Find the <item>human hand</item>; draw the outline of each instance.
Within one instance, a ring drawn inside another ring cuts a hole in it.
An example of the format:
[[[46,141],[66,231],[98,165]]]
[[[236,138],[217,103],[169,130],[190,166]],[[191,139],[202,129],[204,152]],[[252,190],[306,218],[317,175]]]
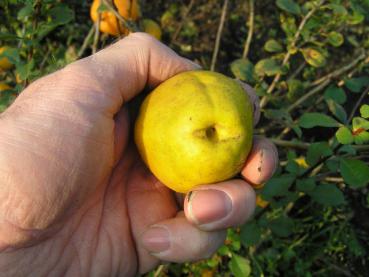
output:
[[[178,206],[175,194],[157,180],[142,163],[129,137],[130,121],[126,104],[146,87],[153,87],[179,72],[196,69],[193,63],[177,55],[167,47],[145,34],[136,33],[93,55],[70,65],[31,84],[0,117],[0,270],[4,276],[129,276],[139,272],[146,272],[162,261],[184,262],[208,257],[224,242],[226,228],[244,223],[253,212],[255,204],[255,192],[245,180],[231,180],[211,185],[200,186],[184,199],[184,213]],[[277,153],[274,146],[266,139],[255,137],[253,149],[241,174],[249,182],[257,184],[265,182],[272,175],[277,163]]]

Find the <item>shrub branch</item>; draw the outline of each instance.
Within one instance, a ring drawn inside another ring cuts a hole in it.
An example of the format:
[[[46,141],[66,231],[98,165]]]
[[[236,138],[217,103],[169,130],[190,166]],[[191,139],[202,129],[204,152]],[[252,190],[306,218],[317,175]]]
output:
[[[244,50],[243,53],[242,58],[245,59],[247,58],[249,52],[250,46],[252,40],[254,25],[254,0],[249,0],[249,17],[248,26],[249,28],[247,38],[245,42]]]
[[[215,45],[212,58],[210,69],[212,71],[214,71],[217,58],[219,50],[221,37],[227,12],[228,2],[228,0],[225,0],[223,5],[220,22],[218,27],[217,34],[216,38]]]
[[[322,0],[312,9],[304,16],[297,30],[291,43],[289,48],[293,48],[296,44],[305,25],[308,20],[317,10],[317,9],[326,1]],[[277,73],[279,74],[276,74],[272,82],[268,88],[267,90],[267,94],[271,94],[281,77],[281,73]],[[291,56],[291,51],[287,51],[282,62],[282,66],[285,66],[288,62]],[[267,96],[264,96],[261,100],[260,105],[262,109],[267,103]]]

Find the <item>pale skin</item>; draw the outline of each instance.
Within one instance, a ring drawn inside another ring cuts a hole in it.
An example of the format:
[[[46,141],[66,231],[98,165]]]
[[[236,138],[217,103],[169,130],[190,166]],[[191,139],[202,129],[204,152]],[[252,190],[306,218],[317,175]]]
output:
[[[131,276],[151,270],[161,262],[181,262],[197,260],[208,257],[224,242],[226,228],[243,224],[253,213],[255,205],[255,193],[249,183],[260,184],[268,180],[275,170],[278,158],[276,148],[266,138],[255,138],[253,149],[242,171],[243,179],[237,179],[197,187],[180,202],[174,193],[159,182],[148,170],[141,161],[130,136],[130,121],[126,104],[146,87],[152,88],[179,72],[197,69],[195,64],[177,55],[171,50],[148,35],[136,33],[93,55],[32,83],[0,117],[0,271],[2,276]],[[257,101],[251,90],[246,88],[253,101]]]

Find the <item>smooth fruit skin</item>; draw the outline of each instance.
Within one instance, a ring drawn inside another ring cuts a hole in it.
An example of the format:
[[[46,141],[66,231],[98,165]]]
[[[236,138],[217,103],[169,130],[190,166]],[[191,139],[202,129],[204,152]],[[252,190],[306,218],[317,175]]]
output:
[[[13,64],[11,63],[7,57],[4,57],[0,58],[0,68],[4,70],[8,70],[8,69],[12,68]],[[2,54],[7,48],[8,47],[0,47],[0,54]]]
[[[177,75],[169,79],[160,85],[146,97],[141,106],[135,126],[135,141],[142,158],[151,171],[161,182],[177,192],[185,193],[191,190],[194,186],[218,182],[228,179],[239,173],[244,165],[252,144],[253,126],[253,107],[247,95],[238,82],[221,74],[207,71],[189,71]]]

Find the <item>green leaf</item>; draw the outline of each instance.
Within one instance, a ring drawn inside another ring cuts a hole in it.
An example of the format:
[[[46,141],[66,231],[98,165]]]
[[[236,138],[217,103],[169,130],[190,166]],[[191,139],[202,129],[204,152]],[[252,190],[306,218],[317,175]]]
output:
[[[320,159],[329,156],[333,154],[333,152],[328,143],[329,142],[315,142],[317,143],[312,143],[309,147],[307,151],[306,162],[311,166],[315,165],[319,160]]]
[[[245,247],[251,246],[256,244],[260,241],[261,235],[261,230],[259,226],[257,225],[255,221],[244,224],[241,228],[240,236],[241,242]]]
[[[303,48],[305,49],[301,49],[301,51],[304,57],[305,61],[309,64],[314,67],[321,67],[325,66],[326,62],[326,59],[323,53],[319,50],[315,48]]]
[[[57,25],[63,25],[68,23],[74,19],[74,13],[67,5],[63,4],[60,4],[49,10],[49,14],[52,18],[54,24]]]
[[[336,4],[329,4],[325,6],[330,9],[337,15],[345,16],[348,13],[346,8],[342,5]]]
[[[282,45],[279,42],[274,39],[271,39],[267,41],[264,46],[264,49],[269,52],[281,52],[283,49]]]
[[[356,155],[357,153],[356,149],[351,146],[353,145],[343,145],[339,148],[338,153],[348,154],[352,156]],[[335,159],[337,163],[339,163],[339,159],[337,158]],[[334,160],[334,159],[335,158],[331,159]]]
[[[353,130],[354,132],[360,129],[367,130],[369,130],[369,121],[360,117],[354,117],[352,121],[353,126]]]
[[[289,13],[291,13],[297,15],[301,14],[301,9],[300,7],[295,1],[291,0],[277,0],[276,3],[277,6],[281,9]]]
[[[321,113],[305,113],[300,117],[299,121],[299,125],[303,128],[311,128],[319,126],[322,127],[337,127],[340,125],[339,124],[336,120],[329,116]]]
[[[255,71],[257,75],[262,76],[266,75],[268,76],[272,76],[282,72],[281,70],[281,66],[279,65],[275,59],[261,59],[255,66]]]
[[[262,191],[262,196],[264,200],[269,201],[275,196],[283,196],[287,194],[289,188],[292,184],[295,179],[296,178],[292,175],[281,175],[283,176],[274,177],[269,180],[264,187]]]
[[[234,253],[233,253],[229,264],[229,268],[234,276],[237,277],[246,277],[250,276],[251,272],[251,268],[249,260],[245,258]]]
[[[369,132],[365,131],[363,131],[358,134],[357,133],[354,137],[354,140],[355,144],[362,145],[360,144],[365,144],[369,143]]]
[[[369,179],[369,166],[364,162],[360,160],[348,159],[344,159],[343,157],[340,161],[340,168],[341,174],[344,179],[344,180],[350,187],[355,188],[360,188],[366,186],[367,183],[368,185]]]
[[[290,115],[286,110],[287,109],[267,109],[264,114],[266,118],[276,121],[280,121],[284,122],[288,124],[293,123],[292,117]]]
[[[294,227],[294,223],[292,219],[284,216],[282,216],[269,222],[269,226],[272,232],[275,234],[280,237],[288,237],[292,232]]]
[[[16,68],[17,72],[22,80],[24,80],[28,79],[33,71],[34,67],[34,59],[33,59],[27,63],[18,63]]]
[[[312,198],[312,199],[321,204],[331,206],[336,206],[345,203],[344,195],[343,195],[342,191],[332,184],[323,184],[318,186],[311,192],[309,194]]]
[[[350,25],[355,25],[359,24],[364,21],[365,17],[364,15],[358,12],[354,12],[353,14],[348,17],[347,23]]]
[[[369,118],[369,105],[365,104],[363,105],[362,105],[360,109],[360,113],[363,118]]]
[[[327,38],[329,43],[333,46],[336,47],[338,47],[342,45],[344,41],[344,38],[342,34],[334,31],[333,31],[329,33]]]
[[[327,99],[331,99],[338,103],[339,104],[343,104],[345,103],[347,98],[344,90],[334,85],[330,85],[324,92],[324,97],[327,101]]]
[[[300,179],[296,181],[296,187],[298,191],[305,192],[309,192],[313,190],[316,186],[316,182],[314,178],[307,178],[300,180]]]
[[[288,38],[292,39],[292,38],[295,34],[297,30],[296,21],[294,17],[281,13],[280,15],[281,27],[285,33]]]
[[[330,111],[341,123],[346,124],[347,122],[347,114],[345,110],[341,105],[337,103],[333,100],[331,99],[327,99],[329,100],[326,100],[328,107]]]
[[[303,83],[299,80],[295,79],[291,79],[287,81],[288,88],[288,92],[287,97],[290,99],[292,99],[296,96],[303,92],[304,88],[304,87]]]
[[[353,143],[354,139],[354,138],[350,129],[345,126],[342,126],[337,130],[336,135],[337,140],[342,144],[349,144]]]
[[[256,77],[254,73],[254,65],[247,59],[238,59],[234,61],[233,61],[230,66],[231,70],[235,77],[250,84],[254,84],[255,82]]]
[[[27,16],[31,15],[33,11],[33,7],[32,3],[26,3],[25,6],[18,11],[17,18],[18,20],[22,20],[26,18]]]
[[[291,125],[291,127],[292,129],[298,137],[299,138],[303,137],[302,136],[302,131],[300,127],[296,124],[295,124]]]
[[[7,48],[0,54],[0,59],[4,57],[7,57],[12,64],[17,64],[20,60],[20,58],[19,49],[15,48],[9,48],[11,47]]]
[[[355,93],[357,93],[361,92],[363,88],[369,85],[369,77],[364,76],[362,77],[347,79],[345,81],[345,86],[350,90]]]

